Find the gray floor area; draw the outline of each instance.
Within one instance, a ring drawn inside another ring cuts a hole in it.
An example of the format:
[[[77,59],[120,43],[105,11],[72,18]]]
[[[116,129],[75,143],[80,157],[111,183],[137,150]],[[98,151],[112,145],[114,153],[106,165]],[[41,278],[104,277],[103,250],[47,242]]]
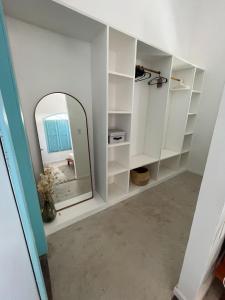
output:
[[[70,181],[58,184],[54,186],[54,191],[53,198],[55,203],[61,202],[78,196],[83,194],[88,193],[92,191],[91,181],[91,177],[89,176],[87,177]]]
[[[199,176],[186,172],[157,186],[108,209],[60,231],[50,236],[48,240],[49,244],[49,260],[53,289],[54,300],[166,300],[170,299],[172,291],[178,280],[195,208],[201,180]]]

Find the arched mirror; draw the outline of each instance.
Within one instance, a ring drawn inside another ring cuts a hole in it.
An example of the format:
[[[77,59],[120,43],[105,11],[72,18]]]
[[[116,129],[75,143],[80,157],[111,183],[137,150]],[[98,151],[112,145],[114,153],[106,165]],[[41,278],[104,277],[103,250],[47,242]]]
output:
[[[39,102],[35,111],[35,117],[38,136],[43,167],[42,173],[50,171],[53,176],[52,195],[56,210],[60,210],[69,206],[77,204],[93,197],[89,146],[87,120],[85,111],[82,105],[76,98],[64,93],[53,93],[43,97]]]

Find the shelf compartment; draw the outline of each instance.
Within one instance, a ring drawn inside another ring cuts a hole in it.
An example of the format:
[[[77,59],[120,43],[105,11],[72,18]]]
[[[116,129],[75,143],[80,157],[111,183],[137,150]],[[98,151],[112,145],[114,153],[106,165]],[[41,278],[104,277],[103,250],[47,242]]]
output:
[[[192,94],[190,106],[189,113],[193,113],[197,114],[200,100],[200,94],[193,93],[195,94]]]
[[[192,139],[192,135],[185,135],[182,148],[182,153],[188,151],[190,151]]]
[[[135,185],[130,179],[129,192],[133,192],[137,190],[146,189],[146,187],[153,185],[155,182],[156,184],[158,174],[159,162],[155,162],[157,163],[148,164],[150,165],[145,165],[144,167],[148,168],[148,169],[150,173],[150,180],[147,185],[143,186],[139,186]]]
[[[180,169],[185,169],[187,167],[189,155],[189,152],[188,152],[181,154],[180,161]]]
[[[188,91],[192,88],[194,80],[194,76],[195,68],[192,66],[185,63],[184,64],[182,69],[182,61],[181,64],[179,66],[174,64],[174,60],[176,59],[173,59],[173,65],[172,76],[180,79],[184,81],[183,82],[185,86],[181,88],[179,88],[179,82],[172,80],[170,82],[170,90],[180,91],[178,90]]]
[[[108,176],[111,176],[122,173],[126,171],[128,171],[128,169],[124,166],[116,161],[109,161],[108,164]]]
[[[145,154],[138,154],[140,155],[135,155],[131,157],[130,164],[130,169],[133,169],[143,166],[159,161],[159,159],[155,158]]]
[[[119,147],[109,148],[108,151],[108,176],[111,176],[128,171],[129,165],[129,145],[127,145],[123,147]]]
[[[108,117],[108,128],[111,129],[117,129],[120,131],[125,131],[126,133],[126,138],[125,142],[127,142],[130,140],[130,136],[131,118],[131,114],[109,114]]]
[[[164,179],[174,174],[178,170],[179,162],[179,155],[174,157],[160,161],[159,171],[158,178],[159,180]]]
[[[118,199],[122,196],[128,193],[129,179],[129,172],[125,172],[123,173],[112,176],[111,175],[108,179],[108,198],[110,202],[116,201]]]
[[[166,114],[165,119],[165,131],[163,144],[162,149],[168,149],[172,152],[163,151],[161,155],[161,159],[167,158],[168,154],[168,158],[180,153],[183,141],[186,124],[187,117],[187,113],[189,109],[190,103],[190,98],[191,94],[183,91],[178,92],[180,93],[170,93],[168,101]]]
[[[198,68],[197,67],[195,74],[194,83],[193,90],[197,91],[201,91],[202,90],[203,82],[204,75],[204,71]]]
[[[132,102],[133,84],[133,80],[129,78],[120,77],[116,76],[113,74],[109,74],[109,95],[108,100],[109,98],[109,104],[108,106],[110,111],[121,113],[126,113],[126,112],[130,113],[132,109]]]
[[[161,153],[161,157],[160,159],[162,160],[172,157],[179,155],[179,153],[168,149],[162,149]]]
[[[129,36],[114,29],[110,28],[109,29],[109,69],[111,72],[115,72],[121,74],[126,74],[130,76],[134,76],[134,70],[135,48],[135,39]]]
[[[192,132],[194,131],[194,128],[196,120],[196,115],[188,115],[188,119],[187,121],[185,133]]]

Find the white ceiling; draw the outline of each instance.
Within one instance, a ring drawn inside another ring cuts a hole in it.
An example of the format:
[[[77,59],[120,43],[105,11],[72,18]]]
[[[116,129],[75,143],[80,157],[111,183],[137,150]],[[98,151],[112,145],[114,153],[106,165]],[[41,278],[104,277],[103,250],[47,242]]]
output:
[[[6,15],[13,17],[26,22],[43,28],[49,30],[74,38],[75,38],[89,42],[91,42],[98,33],[101,30],[106,26],[65,7],[50,0],[3,0],[3,5]]]

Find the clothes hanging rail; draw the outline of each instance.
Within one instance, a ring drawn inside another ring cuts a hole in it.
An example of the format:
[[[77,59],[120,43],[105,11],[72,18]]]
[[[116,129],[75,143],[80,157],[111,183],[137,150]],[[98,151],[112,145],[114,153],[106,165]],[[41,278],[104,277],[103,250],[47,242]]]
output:
[[[158,89],[159,88],[163,86],[162,85],[168,82],[168,80],[167,78],[162,76],[161,73],[161,71],[159,71],[152,69],[144,67],[145,66],[136,65],[135,72],[135,80],[136,82],[145,80],[149,80],[148,83],[148,85],[156,85]],[[151,79],[152,73],[154,73],[158,75]]]
[[[138,79],[135,81],[140,81],[148,79],[151,77],[151,73],[153,73],[157,74],[161,77],[164,77],[162,76],[161,75],[161,71],[156,70],[149,68],[143,67],[145,66],[136,65],[135,79],[136,78]],[[173,76],[171,76],[171,79],[175,81],[181,82],[182,80]],[[148,75],[147,77],[145,76]]]

